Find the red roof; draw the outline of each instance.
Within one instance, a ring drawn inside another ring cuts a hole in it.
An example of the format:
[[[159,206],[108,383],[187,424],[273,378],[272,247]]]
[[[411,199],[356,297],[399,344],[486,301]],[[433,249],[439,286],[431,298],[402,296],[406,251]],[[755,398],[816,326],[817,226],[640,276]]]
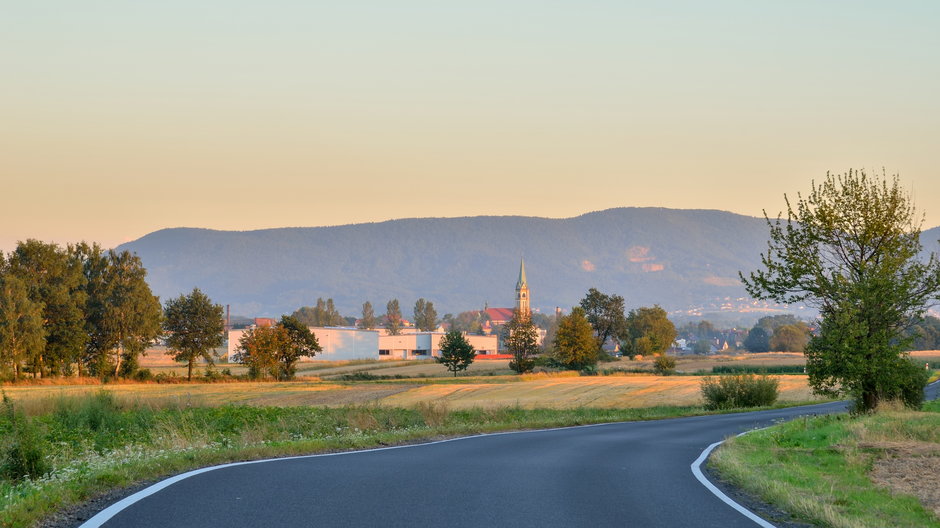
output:
[[[514,309],[510,308],[489,308],[485,310],[485,311],[492,321],[497,322],[502,322],[509,321],[513,315]]]

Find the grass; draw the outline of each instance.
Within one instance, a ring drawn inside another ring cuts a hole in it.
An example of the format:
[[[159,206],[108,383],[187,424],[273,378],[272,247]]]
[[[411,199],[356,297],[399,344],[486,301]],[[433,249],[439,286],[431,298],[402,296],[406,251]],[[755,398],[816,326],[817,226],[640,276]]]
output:
[[[195,407],[182,402],[163,401],[161,405],[120,398],[109,391],[58,397],[27,422],[39,434],[37,443],[52,471],[38,478],[17,478],[8,474],[0,480],[0,525],[16,527],[29,526],[59,509],[85,500],[106,491],[208,465],[233,461],[398,444],[427,439],[500,431],[711,414],[698,406],[689,407],[528,409],[513,407],[453,409],[445,403],[420,402],[410,407],[359,405],[336,407],[257,407],[245,406]],[[15,422],[7,415],[0,416],[1,463],[11,456],[10,440],[25,422],[22,416]]]
[[[929,508],[940,510],[940,505],[928,496],[916,497],[911,493],[937,491],[940,480],[935,470],[913,475],[910,468],[936,467],[940,453],[940,401],[926,403],[924,412],[909,411],[897,406],[885,405],[886,409],[874,415],[854,416],[843,414],[800,419],[728,440],[712,457],[709,463],[722,477],[803,520],[819,525],[839,528],[892,527],[940,527],[940,520]],[[880,476],[885,469],[890,473],[892,466],[905,469],[898,479]],[[916,477],[912,488],[897,487],[898,482]]]

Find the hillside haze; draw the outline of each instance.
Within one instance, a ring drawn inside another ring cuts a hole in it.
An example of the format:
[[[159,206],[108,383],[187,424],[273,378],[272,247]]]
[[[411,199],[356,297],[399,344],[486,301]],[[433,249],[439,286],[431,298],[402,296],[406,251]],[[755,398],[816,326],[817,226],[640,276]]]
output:
[[[343,315],[359,315],[363,301],[369,300],[380,315],[389,299],[398,298],[407,319],[418,296],[433,301],[440,314],[489,307],[512,306],[520,258],[524,256],[533,305],[543,311],[574,306],[590,287],[624,296],[628,307],[659,304],[671,311],[718,303],[725,298],[747,297],[736,274],[756,269],[769,233],[764,219],[711,210],[676,210],[656,208],[617,208],[564,219],[509,216],[404,219],[385,222],[325,227],[271,229],[239,232],[188,228],[163,229],[117,247],[138,254],[146,267],[152,290],[164,300],[199,287],[217,303],[231,304],[233,314],[276,316],[316,302],[317,297],[332,297]],[[925,245],[936,251],[940,227],[925,233]]]

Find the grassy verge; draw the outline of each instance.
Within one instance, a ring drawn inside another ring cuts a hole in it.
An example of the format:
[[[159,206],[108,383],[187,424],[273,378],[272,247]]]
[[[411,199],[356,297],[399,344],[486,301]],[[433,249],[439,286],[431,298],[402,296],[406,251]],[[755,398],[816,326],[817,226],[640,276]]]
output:
[[[181,405],[159,408],[122,401],[104,391],[91,395],[59,398],[47,413],[29,418],[7,406],[0,418],[0,525],[14,527],[31,525],[46,515],[104,492],[203,466],[233,461],[364,448],[480,433],[710,414],[701,407],[654,407],[634,409],[524,409],[516,407],[455,410],[441,404],[421,403],[409,409],[375,405],[335,407],[252,407],[248,406],[188,407]],[[42,476],[24,478],[17,468],[28,467],[29,452],[41,454]]]
[[[722,477],[803,520],[824,526],[839,527],[940,527],[940,519],[925,506],[938,507],[929,497],[920,499],[903,491],[903,487],[892,490],[883,482],[879,487],[873,480],[876,470],[886,465],[922,468],[936,463],[940,450],[940,402],[934,401],[925,405],[923,413],[896,408],[868,416],[855,417],[843,414],[796,420],[729,440],[711,458],[709,463]],[[914,494],[920,489],[936,489],[937,473],[925,472],[912,483]],[[903,478],[909,481],[914,475],[906,469]]]

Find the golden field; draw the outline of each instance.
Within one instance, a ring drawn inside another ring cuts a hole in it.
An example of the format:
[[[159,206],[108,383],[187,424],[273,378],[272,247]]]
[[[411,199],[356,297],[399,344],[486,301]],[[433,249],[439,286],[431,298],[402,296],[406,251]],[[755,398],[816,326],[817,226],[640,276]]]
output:
[[[56,399],[95,392],[103,388],[111,392],[122,403],[156,407],[216,406],[230,404],[261,406],[331,406],[369,404],[410,407],[422,402],[442,402],[453,408],[520,406],[524,408],[571,408],[575,407],[630,408],[669,405],[687,406],[700,404],[699,385],[701,378],[690,376],[663,377],[648,375],[629,375],[582,377],[563,375],[535,374],[523,376],[492,376],[460,378],[458,383],[449,383],[439,380],[435,383],[422,383],[418,380],[403,382],[359,382],[339,383],[309,379],[290,382],[244,382],[180,384],[126,383],[106,385],[24,385],[3,387],[4,392],[29,414],[37,414],[53,408]],[[812,398],[804,376],[780,376],[781,401],[806,401]]]

